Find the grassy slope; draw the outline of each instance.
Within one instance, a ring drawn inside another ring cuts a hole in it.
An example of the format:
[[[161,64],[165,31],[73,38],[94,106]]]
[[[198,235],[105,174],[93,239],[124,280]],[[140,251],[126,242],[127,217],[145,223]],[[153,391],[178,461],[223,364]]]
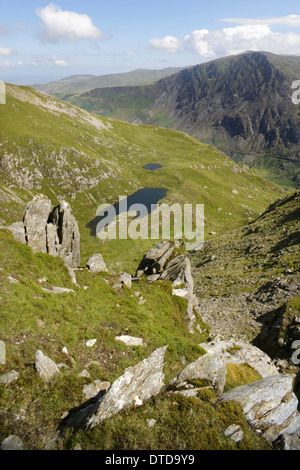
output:
[[[79,223],[82,240],[82,257],[86,258],[99,249],[99,242],[90,237],[86,224],[94,218],[99,204],[116,202],[120,196],[130,194],[143,187],[163,187],[169,189],[164,202],[194,203],[205,204],[206,234],[212,231],[220,232],[240,225],[258,214],[284,190],[260,177],[252,171],[237,166],[223,154],[212,147],[205,145],[183,133],[150,126],[134,126],[124,122],[102,119],[25,87],[8,86],[7,104],[1,108],[0,123],[0,152],[2,164],[0,170],[0,188],[2,199],[0,214],[3,223],[11,223],[21,219],[25,203],[38,193],[45,193],[55,204],[62,196],[69,202]],[[119,269],[120,258],[124,255],[124,269],[133,269],[138,259],[149,245],[147,241],[141,242],[138,247],[129,240],[121,243],[107,243],[101,247],[111,268]],[[163,164],[163,168],[153,172],[142,169],[144,165],[151,162]],[[239,191],[234,195],[233,190]]]
[[[26,450],[43,449],[47,440],[56,429],[64,412],[83,404],[82,388],[94,380],[113,381],[130,365],[134,365],[158,347],[168,344],[165,362],[166,383],[182,370],[183,356],[190,363],[203,353],[198,343],[207,339],[209,333],[205,325],[200,323],[203,333],[189,334],[182,318],[186,306],[185,301],[171,295],[171,286],[167,283],[152,284],[151,288],[143,281],[139,281],[133,289],[114,289],[110,283],[114,278],[103,274],[92,275],[86,271],[78,272],[77,279],[82,288],[76,288],[74,293],[55,296],[44,292],[41,288],[58,285],[72,288],[67,271],[61,260],[42,254],[33,254],[31,249],[16,242],[8,231],[0,229],[0,256],[1,338],[5,341],[7,350],[7,365],[1,366],[0,375],[13,369],[19,372],[19,380],[8,388],[0,384],[0,399],[1,411],[0,442],[10,434],[16,434],[22,438]],[[234,404],[214,405],[215,393],[201,393],[202,402],[176,396],[176,400],[164,394],[134,413],[127,410],[88,433],[67,434],[63,444],[63,449],[72,449],[79,443],[84,450],[117,449],[245,449],[265,449],[269,447],[248,426],[239,407]],[[39,348],[56,362],[65,364],[59,376],[47,384],[38,378],[34,366],[35,352]],[[119,334],[140,335],[147,342],[147,347],[128,348],[113,338]],[[241,425],[246,437],[239,446],[221,434],[233,422]],[[259,378],[240,371],[238,377],[229,370],[227,389]],[[148,428],[147,420],[154,417],[158,423],[154,431]],[[143,305],[138,304],[139,299],[134,293],[137,289],[147,302]],[[93,338],[98,340],[92,349],[86,347],[85,342]],[[90,379],[78,375],[84,368],[90,372]],[[19,282],[11,284],[7,276],[11,276]],[[65,346],[73,360],[61,351]]]
[[[111,271],[119,272],[124,269],[133,273],[144,251],[152,245],[152,241],[118,241],[101,244],[90,236],[85,224],[94,217],[98,203],[115,201],[120,194],[128,194],[143,186],[167,187],[169,191],[166,202],[205,203],[207,233],[213,229],[219,232],[235,227],[262,211],[282,190],[249,171],[235,165],[221,153],[182,133],[146,126],[133,126],[125,123],[88,116],[81,111],[27,89],[8,86],[7,106],[1,108],[1,164],[0,181],[2,222],[11,223],[21,219],[25,204],[34,194],[44,192],[55,204],[61,195],[69,201],[80,226],[83,264],[90,254],[101,250]],[[1,440],[10,433],[19,434],[27,448],[43,448],[44,440],[59,422],[62,413],[82,403],[82,385],[90,383],[91,379],[77,377],[83,368],[87,367],[93,379],[114,381],[129,365],[135,364],[159,346],[168,344],[165,372],[168,381],[182,369],[182,356],[190,363],[203,353],[198,344],[208,338],[208,329],[201,321],[202,333],[189,334],[182,318],[186,302],[172,296],[168,284],[149,285],[141,281],[130,290],[116,290],[108,283],[113,277],[79,271],[76,276],[81,289],[72,286],[67,272],[61,260],[40,254],[34,255],[28,247],[18,244],[7,230],[0,230],[0,291],[1,337],[7,344],[7,365],[1,367],[1,374],[15,368],[21,375],[17,383],[9,387],[1,386]],[[184,446],[192,448],[238,448],[231,440],[220,436],[220,430],[235,419],[248,433],[243,445],[247,448],[266,448],[248,428],[239,410],[226,405],[216,409],[208,396],[203,407],[186,398],[173,414],[173,401],[161,396],[162,402],[152,405],[133,422],[131,413],[125,414],[91,434],[76,438],[85,448],[130,447],[146,446],[150,448],[177,447],[180,443],[167,437],[176,434],[182,437]],[[34,366],[34,357],[36,349],[41,349],[58,363],[63,361],[68,367],[48,386],[37,378]],[[218,423],[202,442],[197,433],[186,436],[188,423],[186,409],[195,408],[195,420],[204,427],[212,420]],[[143,337],[148,347],[128,349],[113,338],[121,333]],[[164,434],[149,432],[145,422],[152,409],[155,416],[161,411],[160,429],[164,429]],[[43,292],[43,287],[57,286],[74,288],[74,293],[55,296]],[[163,163],[163,168],[153,173],[141,168],[148,162]],[[136,425],[142,430],[143,440],[139,443],[134,441]],[[96,337],[97,342],[93,349],[86,348],[85,341]],[[75,362],[70,361],[61,351],[65,345]],[[139,304],[135,291],[139,291],[146,301],[144,305]],[[22,408],[25,412],[25,420],[15,418]],[[64,445],[73,447],[74,437]],[[11,283],[7,276],[11,276],[19,282]],[[98,130],[99,123],[106,126]]]

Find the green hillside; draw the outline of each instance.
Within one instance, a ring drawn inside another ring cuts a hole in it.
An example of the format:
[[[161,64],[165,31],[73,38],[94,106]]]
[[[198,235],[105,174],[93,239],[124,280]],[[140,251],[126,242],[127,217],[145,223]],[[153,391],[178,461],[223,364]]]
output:
[[[117,285],[118,274],[124,271],[134,274],[145,252],[156,244],[157,240],[118,240],[102,242],[91,236],[87,224],[95,218],[98,205],[117,202],[120,195],[129,195],[144,187],[168,189],[167,195],[163,202],[201,204],[205,206],[205,235],[207,242],[203,251],[191,255],[195,285],[203,302],[234,294],[234,282],[238,291],[248,290],[242,282],[252,282],[251,266],[267,255],[262,247],[256,257],[251,246],[264,247],[270,231],[275,232],[277,225],[281,226],[277,241],[282,251],[287,247],[292,249],[282,259],[270,258],[266,275],[279,276],[288,268],[296,270],[295,250],[297,235],[292,226],[297,212],[298,195],[282,200],[282,209],[261,215],[269,204],[287,194],[282,188],[264,179],[245,166],[236,164],[220,151],[181,132],[144,125],[135,125],[96,116],[32,89],[7,84],[7,104],[0,107],[0,227],[22,220],[25,204],[38,194],[43,193],[55,204],[64,199],[69,202],[80,228],[82,268],[91,254],[101,252],[110,272],[93,273],[81,268],[75,271],[78,285],[73,284],[68,271],[62,260],[43,253],[33,253],[30,247],[17,242],[6,228],[0,228],[0,307],[1,339],[6,345],[6,363],[0,365],[1,379],[8,373],[17,374],[17,379],[8,385],[0,382],[0,442],[13,434],[21,437],[25,450],[62,449],[104,450],[108,449],[233,450],[267,450],[272,446],[250,426],[238,403],[218,402],[215,388],[200,379],[187,384],[197,394],[192,397],[182,394],[188,389],[172,388],[170,381],[186,366],[206,354],[202,346],[215,335],[202,315],[207,313],[202,302],[194,333],[189,332],[184,317],[189,301],[174,294],[171,281],[147,282],[145,277],[133,281],[131,288]],[[127,407],[93,429],[74,431],[70,429],[53,445],[53,436],[67,415],[95,398],[85,398],[84,387],[96,385],[96,381],[113,383],[130,367],[136,365],[157,349],[167,345],[164,368],[166,388],[139,408]],[[260,380],[261,375],[247,364],[226,364],[224,368],[225,390]],[[47,382],[37,375],[35,361],[36,350],[42,351],[59,366],[60,373]],[[121,335],[142,337],[146,345],[129,347],[115,339]],[[243,439],[235,442],[224,432],[233,424],[242,431]],[[259,267],[254,267],[255,288],[264,280]],[[158,163],[163,166],[155,171],[144,170],[146,163]],[[62,294],[51,294],[52,287],[63,287],[71,290]],[[187,253],[180,244],[174,251],[175,256]],[[249,276],[243,277],[245,251]],[[97,341],[91,349],[86,342],[93,339]],[[148,425],[151,419],[156,421],[154,429]],[[270,243],[265,249],[271,251],[274,244]]]
[[[91,237],[86,224],[95,217],[99,204],[118,202],[119,196],[128,195],[143,187],[166,188],[168,192],[164,202],[171,203],[205,204],[206,236],[212,231],[218,233],[238,226],[257,215],[270,203],[284,192],[281,188],[265,180],[246,167],[236,165],[221,152],[183,133],[151,126],[138,126],[98,117],[30,88],[7,85],[7,104],[1,107],[0,124],[0,139],[1,143],[0,190],[1,194],[0,223],[6,225],[21,219],[26,202],[36,194],[42,193],[48,196],[54,204],[62,197],[69,202],[79,223],[82,240],[82,257],[86,258],[98,248],[99,241]],[[133,260],[150,245],[150,241],[144,240],[137,246],[131,239],[103,244],[102,251],[108,255],[108,265],[118,266],[124,256],[124,268],[132,266]],[[160,163],[163,167],[153,172],[142,168],[146,163]]]

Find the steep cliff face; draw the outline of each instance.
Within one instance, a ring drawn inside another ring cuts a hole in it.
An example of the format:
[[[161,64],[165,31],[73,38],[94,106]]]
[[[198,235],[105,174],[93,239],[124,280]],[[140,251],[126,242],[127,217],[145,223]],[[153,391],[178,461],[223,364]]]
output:
[[[183,71],[164,81],[165,86],[165,94],[172,99],[167,103],[163,96],[158,99],[152,108],[152,112],[167,107],[169,112],[176,116],[177,125],[203,140],[218,144],[224,149],[236,152],[242,151],[267,152],[288,150],[299,157],[300,128],[296,108],[291,99],[291,82],[289,76],[281,70],[272,61],[272,56],[268,54],[256,53],[251,53],[224,60],[217,61],[191,68]]]

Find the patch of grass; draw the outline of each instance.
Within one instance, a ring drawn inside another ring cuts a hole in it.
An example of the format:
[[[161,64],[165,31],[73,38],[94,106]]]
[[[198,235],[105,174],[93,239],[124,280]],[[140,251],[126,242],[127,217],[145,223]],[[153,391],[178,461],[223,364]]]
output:
[[[161,395],[135,410],[128,409],[105,421],[92,430],[73,434],[69,433],[64,442],[64,449],[73,449],[78,443],[83,450],[179,450],[240,450],[269,449],[268,444],[257,436],[250,428],[246,422],[240,406],[234,403],[223,403],[216,406],[211,403],[202,401],[195,398],[187,398],[177,394],[169,397]],[[245,437],[238,445],[224,435],[225,429],[232,423],[240,425],[244,432]],[[156,421],[154,427],[149,428],[147,420],[152,419]]]
[[[226,367],[226,381],[224,389],[225,393],[233,388],[251,383],[262,379],[259,373],[254,370],[250,365],[246,364],[234,364],[228,363]]]

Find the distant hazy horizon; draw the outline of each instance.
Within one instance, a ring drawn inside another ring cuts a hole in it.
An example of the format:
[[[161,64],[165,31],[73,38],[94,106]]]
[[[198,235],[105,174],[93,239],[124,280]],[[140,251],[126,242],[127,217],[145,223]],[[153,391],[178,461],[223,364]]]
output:
[[[79,74],[105,75],[113,73],[124,73],[142,68],[156,70],[168,67],[184,67],[243,52],[248,50],[272,52],[278,54],[300,54],[300,25],[299,0],[285,0],[235,2],[189,0],[183,4],[181,0],[156,0],[145,2],[113,0],[107,2],[59,0],[53,4],[47,0],[12,0],[6,3],[0,0],[0,80],[18,84],[43,83]]]

